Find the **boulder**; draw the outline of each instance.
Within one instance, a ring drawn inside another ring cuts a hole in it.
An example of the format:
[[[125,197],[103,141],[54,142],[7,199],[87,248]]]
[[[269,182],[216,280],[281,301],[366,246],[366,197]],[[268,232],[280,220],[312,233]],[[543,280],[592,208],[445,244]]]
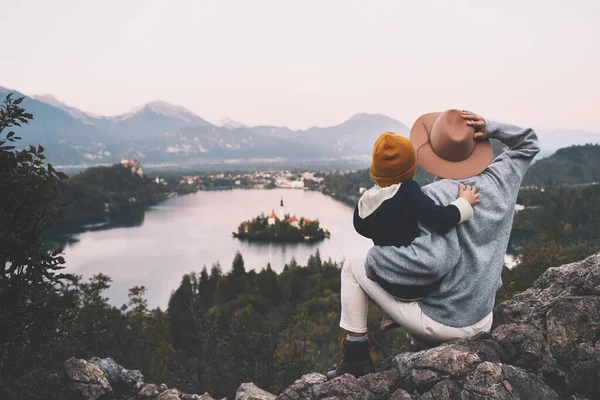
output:
[[[364,388],[378,397],[382,397],[389,393],[398,386],[398,372],[394,368],[386,371],[378,372],[367,375],[358,379],[358,383]]]
[[[263,390],[259,388],[253,383],[242,383],[236,393],[235,400],[275,400],[276,396]]]
[[[68,388],[71,393],[74,400],[96,400],[109,393],[112,392],[112,388],[108,380],[100,368],[93,364],[81,359],[71,358],[64,363],[67,380],[68,378]]]
[[[313,398],[312,391],[312,386],[320,384],[327,381],[326,376],[318,373],[313,373],[304,375],[281,393],[276,399],[279,400],[290,400],[309,399]]]
[[[145,379],[139,370],[129,370],[119,365],[111,358],[106,358],[102,359],[95,357],[89,360],[90,362],[96,365],[104,374],[115,391],[138,392],[144,385],[143,379]]]
[[[160,394],[156,399],[157,400],[181,400],[180,394],[182,394],[176,389],[168,389]]]
[[[169,389],[165,384],[144,383],[144,378],[140,371],[126,369],[110,358],[101,359],[93,358],[89,361],[72,358],[64,363],[68,388],[71,395],[68,399],[79,400],[122,400],[142,400],[146,399],[157,400],[216,400],[209,394],[187,394],[173,388]],[[247,400],[261,398],[248,397]],[[276,396],[272,395],[271,400]]]
[[[374,400],[378,397],[362,386],[361,386],[357,378],[349,374],[344,374],[338,378],[312,386],[312,399],[318,399],[335,398],[351,400]]]

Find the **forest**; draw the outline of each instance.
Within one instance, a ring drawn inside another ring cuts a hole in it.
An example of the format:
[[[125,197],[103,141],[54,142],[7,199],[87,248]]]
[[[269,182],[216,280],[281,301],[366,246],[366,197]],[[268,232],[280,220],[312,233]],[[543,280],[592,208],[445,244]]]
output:
[[[121,164],[116,164],[112,166],[105,166],[91,167],[67,180],[60,185],[61,195],[65,206],[62,210],[58,223],[84,220],[104,215],[108,213],[114,214],[137,207],[145,208],[167,198],[172,193],[187,193],[195,191],[193,187],[179,183],[179,176],[169,176],[161,183],[157,183],[149,178],[140,176]]]
[[[558,150],[551,156],[540,160],[536,162],[531,166],[523,180],[524,186],[542,186],[568,184],[584,184],[600,182],[600,144],[586,144],[588,145],[566,147]]]

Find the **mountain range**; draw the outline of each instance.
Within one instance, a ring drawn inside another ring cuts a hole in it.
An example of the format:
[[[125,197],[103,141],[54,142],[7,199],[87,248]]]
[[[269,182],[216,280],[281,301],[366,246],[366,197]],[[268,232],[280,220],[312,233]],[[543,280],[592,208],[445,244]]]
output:
[[[107,117],[85,112],[64,103],[50,95],[28,96],[16,91],[0,87],[0,98],[10,93],[15,97],[25,97],[22,106],[34,116],[34,120],[20,129],[18,133],[24,139],[23,144],[42,144],[46,149],[47,158],[51,163],[62,166],[87,166],[119,162],[123,158],[137,158],[145,165],[170,165],[189,166],[210,163],[221,163],[233,160],[242,161],[291,162],[303,160],[327,160],[358,159],[368,162],[374,140],[382,131],[391,131],[407,136],[409,132],[408,126],[386,115],[360,113],[337,125],[328,127],[315,127],[304,130],[293,130],[286,127],[270,126],[249,126],[226,117],[217,124],[212,124],[184,107],[170,104],[163,101],[150,102],[121,115]],[[600,134],[586,132],[562,131],[539,132],[544,155],[549,155],[559,148],[575,144],[600,143]]]

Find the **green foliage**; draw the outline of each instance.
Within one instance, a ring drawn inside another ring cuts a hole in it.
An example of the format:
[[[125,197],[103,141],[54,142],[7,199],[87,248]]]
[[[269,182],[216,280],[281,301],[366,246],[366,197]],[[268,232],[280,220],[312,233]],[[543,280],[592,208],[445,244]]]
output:
[[[108,212],[116,213],[137,207],[146,207],[164,199],[168,198],[169,194],[175,192],[187,192],[193,190],[186,185],[180,185],[170,181],[165,185],[156,183],[147,177],[142,177],[132,172],[130,168],[117,164],[109,167],[101,166],[87,169],[82,173],[71,178],[62,188],[65,200],[68,204],[61,216],[60,222],[76,220],[83,220],[104,215]]]
[[[564,237],[564,243],[574,243],[583,241],[590,242],[600,241],[600,199],[600,185],[567,186],[563,185],[543,189],[529,189],[521,190],[518,201],[527,208],[515,215],[514,228],[525,231],[542,232],[556,232]]]
[[[523,185],[532,185],[543,186],[565,184],[580,184],[600,182],[600,145],[596,144],[588,144],[581,146],[572,146],[560,149],[553,155],[535,162],[529,169],[523,180]]]
[[[14,99],[8,94],[0,108],[0,313],[0,398],[25,397],[32,395],[40,381],[47,382],[50,375],[48,369],[60,354],[61,341],[66,339],[63,331],[55,331],[68,322],[70,315],[59,315],[56,308],[72,300],[59,295],[62,287],[73,277],[60,273],[64,262],[60,249],[52,251],[44,247],[40,236],[41,232],[55,220],[60,207],[61,199],[56,187],[58,182],[68,177],[62,173],[58,172],[49,164],[45,164],[44,147],[32,146],[19,151],[14,146],[20,139],[10,128],[27,124],[33,117],[20,107],[23,98]]]

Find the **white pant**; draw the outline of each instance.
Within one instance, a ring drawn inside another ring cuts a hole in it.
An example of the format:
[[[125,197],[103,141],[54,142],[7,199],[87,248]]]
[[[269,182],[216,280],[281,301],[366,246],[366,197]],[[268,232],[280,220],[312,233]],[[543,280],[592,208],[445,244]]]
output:
[[[409,332],[414,337],[430,342],[440,342],[454,339],[471,337],[481,332],[489,332],[492,325],[493,312],[474,325],[462,328],[451,327],[437,322],[427,316],[421,309],[418,302],[405,302],[398,300],[381,288],[378,284],[367,277],[364,265],[366,261],[363,257],[344,262],[341,274],[341,314],[340,327],[347,331],[357,333],[367,333],[368,296],[383,309],[386,314]]]

